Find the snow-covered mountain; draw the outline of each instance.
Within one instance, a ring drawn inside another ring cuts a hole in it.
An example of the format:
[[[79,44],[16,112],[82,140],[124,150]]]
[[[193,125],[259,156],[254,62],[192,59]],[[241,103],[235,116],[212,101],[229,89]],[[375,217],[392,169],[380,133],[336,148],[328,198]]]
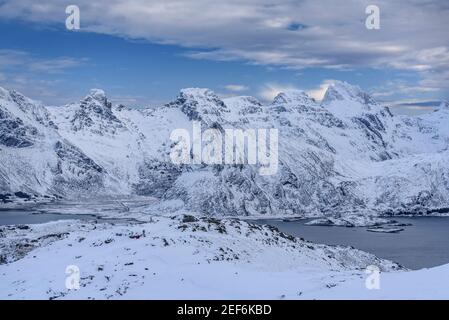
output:
[[[144,195],[153,196],[163,201],[180,200],[188,209],[202,213],[220,215],[256,215],[271,214],[320,215],[327,214],[338,215],[353,212],[366,214],[416,212],[425,212],[449,208],[449,104],[444,102],[437,111],[418,117],[396,116],[380,105],[369,95],[358,88],[343,82],[338,82],[329,87],[322,102],[318,103],[301,91],[288,91],[280,94],[268,105],[261,104],[256,98],[246,96],[221,99],[210,90],[194,88],[182,90],[175,101],[156,108],[139,110],[111,104],[102,90],[93,90],[79,102],[60,107],[46,107],[29,99],[14,91],[0,90],[0,191],[4,203],[10,201],[17,192],[39,196],[58,196],[68,198],[83,196]],[[256,165],[174,165],[170,159],[171,142],[170,134],[173,130],[183,128],[192,133],[192,121],[200,121],[203,129],[212,128],[279,129],[279,168],[276,175],[260,175]]]

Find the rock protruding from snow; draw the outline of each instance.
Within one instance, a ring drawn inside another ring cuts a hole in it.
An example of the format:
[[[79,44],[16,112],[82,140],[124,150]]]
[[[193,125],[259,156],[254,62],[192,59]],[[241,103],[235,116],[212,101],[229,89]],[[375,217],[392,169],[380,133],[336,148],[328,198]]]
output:
[[[51,120],[47,109],[40,104],[26,97],[18,92],[13,90],[9,91],[0,87],[0,145],[15,148],[25,148],[34,145],[35,140],[45,137],[47,132],[57,128]]]
[[[249,96],[239,96],[233,97],[223,99],[223,101],[229,110],[230,114],[226,117],[231,121],[241,121],[245,116],[250,115],[255,115],[263,113],[263,106],[255,97]]]
[[[337,81],[329,86],[322,101],[321,105],[327,108],[337,116],[346,117],[358,116],[364,113],[374,111],[380,111],[382,108],[369,94],[361,90],[358,86],[354,86],[344,82]]]
[[[28,147],[33,145],[34,136],[38,133],[37,129],[34,127],[25,125],[23,121],[19,118],[14,117],[10,113],[2,109],[0,105],[0,145],[3,145],[7,147],[22,148]]]
[[[281,92],[276,96],[270,106],[269,105],[270,110],[274,111],[278,113],[301,112],[308,112],[313,110],[313,112],[317,111],[318,112],[317,108],[322,108],[316,104],[315,100],[307,95],[308,94],[301,90],[292,90],[294,89]]]
[[[286,104],[300,104],[304,105],[311,104],[315,103],[315,100],[307,95],[308,94],[301,90],[286,90],[282,92],[281,92],[274,98],[272,103],[273,105]]]
[[[176,106],[180,108],[183,113],[187,115],[190,120],[202,120],[206,122],[214,122],[221,119],[222,114],[229,111],[223,101],[211,90],[202,88],[187,88],[181,90],[178,99],[168,105],[171,106]]]
[[[54,182],[58,190],[64,191],[66,194],[71,192],[74,189],[89,192],[95,192],[103,186],[103,168],[102,168],[75,146],[71,145],[65,141],[64,142],[58,141],[54,147],[55,152],[57,156],[57,166],[54,172],[58,175],[57,176]],[[68,176],[63,173],[68,172],[73,173],[73,176]]]
[[[111,109],[112,105],[108,100],[104,91],[100,89],[91,89],[89,94],[82,100],[81,101],[81,107],[87,108],[91,108],[98,112],[99,113],[101,113],[102,109]]]
[[[273,104],[263,105],[252,97],[220,98],[210,90],[197,88],[183,89],[175,101],[159,108],[143,110],[113,107],[102,90],[94,90],[81,102],[62,107],[42,107],[16,94],[14,99],[4,89],[0,94],[7,99],[0,99],[2,139],[0,158],[0,193],[24,191],[28,193],[65,195],[67,190],[90,190],[86,184],[107,195],[130,194],[150,195],[168,201],[182,202],[186,208],[210,215],[261,215],[290,214],[300,216],[334,215],[355,212],[365,215],[369,212],[380,213],[417,213],[449,208],[449,164],[448,159],[449,137],[447,112],[441,111],[414,118],[394,116],[358,88],[345,83],[337,83],[330,87],[322,106],[300,91],[289,91],[279,94]],[[169,136],[176,129],[192,130],[193,121],[201,121],[202,130],[209,128],[249,130],[274,128],[279,130],[278,171],[272,176],[259,176],[257,165],[224,164],[211,166],[188,164],[176,167],[170,160],[170,153],[173,143]],[[49,110],[56,127],[47,125],[46,114]],[[58,140],[64,143],[54,150]]]
[[[107,98],[106,97],[105,91],[101,89],[91,89],[89,95],[89,97],[93,97],[92,98],[99,101],[106,102]]]
[[[345,100],[356,101],[362,104],[367,105],[377,105],[377,103],[370,95],[365,92],[361,90],[359,86],[351,85],[346,82],[337,81],[330,85],[329,86],[326,92],[322,102],[324,105],[328,104],[333,101],[340,101]]]
[[[114,133],[116,129],[123,127],[119,119],[114,115],[111,102],[109,102],[104,91],[99,89],[92,89],[89,94],[81,101],[71,121],[73,130],[77,131],[85,129],[90,129],[92,132],[97,134]]]
[[[12,115],[20,118],[27,124],[33,125],[36,121],[43,126],[56,128],[54,124],[50,119],[49,113],[45,107],[39,102],[33,100],[26,97],[22,94],[14,90],[9,91],[0,87],[0,102],[4,110],[6,110]]]
[[[65,131],[65,127],[59,127],[55,125],[47,108],[15,91],[7,91],[3,89],[0,93],[0,144],[1,151],[0,164],[0,194],[9,193],[24,193],[35,196],[41,195],[52,196],[56,195],[61,196],[88,193],[92,195],[93,190],[97,191],[104,187],[103,180],[106,174],[84,151],[71,144],[61,137],[60,133]],[[95,99],[102,99],[97,95]],[[68,111],[65,115],[71,115]]]
[[[261,226],[234,219],[218,219],[210,217],[198,217],[184,215],[168,217],[153,216],[148,218],[147,223],[130,224],[120,219],[113,224],[94,221],[56,221],[51,223],[20,227],[0,226],[0,247],[2,251],[0,257],[0,299],[85,299],[137,299],[190,298],[194,297],[220,299],[235,297],[270,299],[278,298],[279,292],[286,293],[288,298],[298,298],[298,279],[300,279],[300,289],[316,292],[318,287],[327,290],[335,285],[340,275],[361,277],[366,266],[375,265],[383,272],[404,270],[398,264],[350,247],[315,244],[283,233],[271,226]],[[61,271],[74,262],[82,267],[83,276],[80,280],[81,290],[69,290],[60,284]],[[262,286],[249,285],[261,280],[265,281]],[[24,272],[32,264],[34,272]],[[156,287],[165,288],[164,290],[152,290]]]

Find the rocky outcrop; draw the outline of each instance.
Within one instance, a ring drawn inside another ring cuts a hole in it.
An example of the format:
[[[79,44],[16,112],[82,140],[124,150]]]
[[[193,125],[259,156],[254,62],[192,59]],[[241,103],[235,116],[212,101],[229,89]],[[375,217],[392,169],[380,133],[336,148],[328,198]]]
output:
[[[0,90],[0,145],[2,149],[0,169],[0,193],[23,191],[41,194],[61,194],[68,197],[84,190],[88,194],[95,190],[96,195],[131,194],[152,195],[162,200],[182,200],[187,208],[204,214],[227,215],[293,214],[297,216],[338,216],[350,212],[359,214],[423,213],[449,207],[449,131],[447,124],[449,117],[447,102],[435,112],[418,117],[395,116],[359,88],[342,82],[338,82],[329,87],[322,103],[318,103],[301,91],[290,91],[278,94],[271,104],[264,105],[254,98],[246,96],[221,99],[209,89],[183,89],[174,101],[158,108],[135,110],[121,106],[113,106],[101,90],[93,90],[81,102],[61,107],[46,108],[14,92]],[[279,129],[278,169],[275,175],[263,176],[258,172],[259,165],[233,164],[197,164],[173,165],[169,156],[173,144],[169,134],[175,129],[184,129],[192,133],[192,121],[200,121],[203,131],[209,128],[228,129]]]

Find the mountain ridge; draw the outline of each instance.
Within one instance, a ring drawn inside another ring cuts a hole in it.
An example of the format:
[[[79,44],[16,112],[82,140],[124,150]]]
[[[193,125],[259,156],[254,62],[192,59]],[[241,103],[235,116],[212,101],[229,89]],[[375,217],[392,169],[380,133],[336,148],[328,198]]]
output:
[[[448,155],[449,137],[445,104],[434,113],[415,117],[393,115],[388,108],[380,106],[373,98],[359,88],[343,81],[329,86],[322,103],[318,103],[302,91],[290,91],[278,94],[270,104],[262,104],[256,98],[247,96],[221,99],[210,89],[184,88],[173,102],[151,109],[135,109],[113,105],[101,89],[94,89],[80,102],[58,107],[46,107],[15,92],[0,88],[0,193],[11,201],[13,193],[22,192],[38,196],[54,196],[69,198],[91,194],[108,196],[133,194],[154,196],[163,201],[181,200],[187,209],[207,214],[224,215],[264,215],[289,214],[306,216],[346,214],[351,211],[365,214],[418,213],[449,207],[449,159]],[[257,173],[257,165],[174,165],[169,158],[172,142],[169,138],[172,131],[181,128],[192,131],[192,121],[199,121],[204,129],[213,128],[264,129],[275,128],[279,130],[279,170],[276,175],[263,177]]]

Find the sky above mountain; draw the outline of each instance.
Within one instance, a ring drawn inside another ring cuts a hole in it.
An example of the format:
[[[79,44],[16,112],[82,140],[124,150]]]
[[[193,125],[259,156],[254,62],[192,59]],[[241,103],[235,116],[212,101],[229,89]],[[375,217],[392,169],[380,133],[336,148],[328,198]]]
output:
[[[253,95],[262,100],[270,100],[281,90],[296,88],[306,90],[313,98],[321,99],[328,84],[337,79],[357,84],[383,102],[398,105],[412,112],[426,109],[449,97],[449,35],[446,24],[449,13],[449,1],[419,0],[375,1],[380,10],[380,29],[370,30],[364,25],[368,15],[365,11],[370,1],[326,1],[303,0],[299,1],[235,0],[221,2],[204,0],[187,1],[99,0],[95,1],[25,0],[0,0],[0,85],[12,89],[16,89],[47,104],[60,104],[79,100],[91,87],[100,87],[109,92],[113,101],[135,106],[160,104],[171,100],[181,88],[194,86],[211,88],[221,96],[240,95]],[[66,30],[66,6],[76,4],[80,10],[80,30]]]

